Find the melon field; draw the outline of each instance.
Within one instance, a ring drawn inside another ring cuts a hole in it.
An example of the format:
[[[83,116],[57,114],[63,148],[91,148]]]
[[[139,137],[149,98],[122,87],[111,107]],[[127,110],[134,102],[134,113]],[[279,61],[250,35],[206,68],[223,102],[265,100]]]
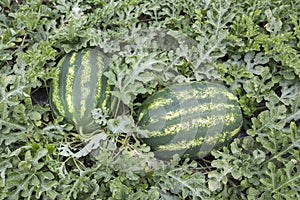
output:
[[[300,200],[300,0],[123,0],[0,0],[0,199],[7,200],[57,200],[157,200],[215,200],[223,199],[236,200]]]

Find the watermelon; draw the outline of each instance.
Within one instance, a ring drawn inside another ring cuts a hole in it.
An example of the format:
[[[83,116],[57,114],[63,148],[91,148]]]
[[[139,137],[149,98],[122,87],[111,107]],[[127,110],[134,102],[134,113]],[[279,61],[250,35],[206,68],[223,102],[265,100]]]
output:
[[[171,85],[155,93],[144,101],[140,107],[137,118],[139,127],[143,130],[147,130],[148,134],[147,137],[141,137],[142,141],[149,145],[157,157],[161,159],[168,160],[172,158],[175,153],[185,157],[187,156],[193,159],[202,158],[210,153],[213,148],[218,148],[232,140],[238,134],[243,122],[243,116],[236,96],[229,89],[218,83],[206,82],[191,82],[186,83]]]
[[[108,93],[111,89],[107,83],[107,79],[103,74],[108,68],[108,59],[98,48],[89,48],[66,54],[59,62],[57,66],[57,76],[52,80],[50,88],[50,105],[56,115],[63,116],[66,122],[74,124],[78,131],[83,134],[90,134],[100,127],[94,123],[92,116],[92,110],[96,108],[108,109],[110,105],[110,96]]]

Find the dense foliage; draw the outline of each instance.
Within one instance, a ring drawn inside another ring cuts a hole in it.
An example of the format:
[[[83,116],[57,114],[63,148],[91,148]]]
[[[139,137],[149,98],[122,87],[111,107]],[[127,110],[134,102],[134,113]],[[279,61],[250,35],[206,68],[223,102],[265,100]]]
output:
[[[1,0],[0,5],[0,181],[0,199],[290,199],[298,199],[300,194],[300,156],[299,152],[300,138],[300,13],[300,2],[291,0],[159,0],[127,0],[121,1],[105,0],[18,0]],[[222,149],[214,150],[209,157],[199,160],[180,160],[176,156],[168,164],[156,159],[148,146],[139,142],[134,133],[146,134],[135,125],[136,110],[143,99],[161,87],[191,80],[219,81],[237,94],[244,116],[244,124],[239,137]],[[50,81],[55,77],[55,67],[59,59],[70,51],[82,49],[90,46],[99,46],[111,57],[110,70],[106,74],[110,85],[114,85],[113,95],[118,99],[117,105],[124,109],[115,116],[109,116],[104,110],[96,109],[93,114],[96,123],[104,127],[94,136],[87,138],[80,137],[73,126],[63,122],[62,118],[53,115],[47,99]]]

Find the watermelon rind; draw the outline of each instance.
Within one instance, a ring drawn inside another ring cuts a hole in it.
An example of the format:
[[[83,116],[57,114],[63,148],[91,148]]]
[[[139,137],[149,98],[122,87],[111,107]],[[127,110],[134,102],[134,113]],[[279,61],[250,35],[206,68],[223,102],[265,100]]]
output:
[[[149,145],[157,157],[163,159],[171,159],[175,153],[181,156],[187,156],[191,158],[202,158],[209,154],[211,150],[221,147],[236,137],[239,132],[243,122],[242,112],[236,95],[222,84],[210,82],[198,82],[193,82],[176,84],[169,86],[155,93],[144,101],[140,107],[137,119],[139,127],[148,131],[148,137],[141,138],[142,141]]]

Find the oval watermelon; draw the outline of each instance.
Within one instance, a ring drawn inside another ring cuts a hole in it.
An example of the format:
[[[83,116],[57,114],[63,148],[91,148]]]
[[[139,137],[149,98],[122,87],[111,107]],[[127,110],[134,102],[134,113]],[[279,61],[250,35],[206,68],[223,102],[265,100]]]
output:
[[[197,158],[201,158],[205,156],[214,148],[218,148],[235,137],[240,130],[243,120],[242,113],[236,96],[228,89],[222,85],[216,83],[206,82],[189,82],[191,83],[176,84],[165,88],[155,93],[143,102],[138,113],[138,126],[142,129],[148,130],[149,134],[147,138],[141,138],[145,143],[149,145],[159,159],[171,159],[176,152],[181,156],[188,156],[193,159]]]
[[[107,78],[102,74],[108,69],[108,59],[98,48],[87,48],[89,49],[84,49],[77,52],[73,52],[69,53],[60,60],[57,67],[57,77],[53,79],[50,88],[50,105],[51,107],[57,115],[63,116],[66,121],[74,124],[79,132],[85,134],[91,133],[100,127],[93,122],[92,111],[95,108],[109,108],[110,100],[110,96],[107,92],[111,90],[110,86],[107,83]]]

